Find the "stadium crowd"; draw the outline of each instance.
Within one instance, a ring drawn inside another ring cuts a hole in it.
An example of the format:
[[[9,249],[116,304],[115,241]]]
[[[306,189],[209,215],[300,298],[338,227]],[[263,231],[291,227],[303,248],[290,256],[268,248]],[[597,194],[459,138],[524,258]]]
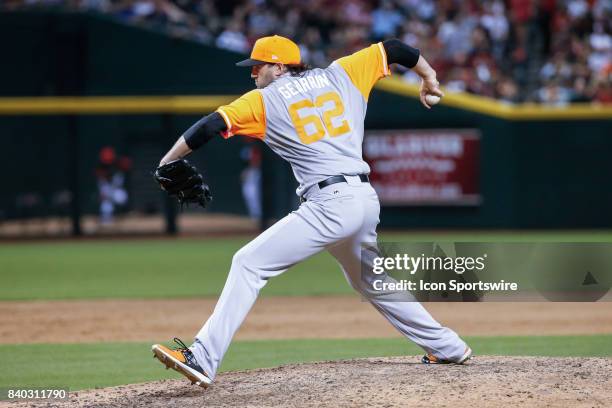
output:
[[[55,4],[72,8],[95,10],[113,15],[117,18],[135,24],[145,24],[166,30],[171,34],[247,54],[257,37],[276,33],[292,38],[300,45],[304,61],[314,66],[325,66],[333,60],[379,40],[396,37],[420,49],[436,70],[440,81],[450,91],[463,91],[495,98],[509,103],[528,102],[562,105],[572,102],[588,102],[612,103],[612,0],[328,0],[2,0],[6,8]],[[407,81],[413,82],[418,80],[411,71],[400,72]]]

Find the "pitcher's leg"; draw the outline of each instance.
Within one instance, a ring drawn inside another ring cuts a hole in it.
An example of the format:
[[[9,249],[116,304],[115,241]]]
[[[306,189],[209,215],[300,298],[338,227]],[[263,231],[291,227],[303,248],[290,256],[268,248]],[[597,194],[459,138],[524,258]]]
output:
[[[231,340],[255,302],[259,292],[265,285],[268,279],[282,273],[292,265],[305,259],[323,249],[325,243],[321,241],[315,228],[293,212],[275,224],[237,252],[234,256],[227,280],[213,313],[196,336],[196,341],[190,348],[195,355],[198,362],[209,376],[213,379]]]
[[[454,361],[460,358],[466,351],[466,344],[454,331],[439,324],[418,301],[409,302],[389,301],[382,300],[373,295],[372,281],[376,279],[393,279],[382,275],[367,274],[367,271],[372,271],[372,261],[376,253],[369,251],[365,252],[363,258],[365,264],[362,275],[362,257],[361,242],[375,242],[376,236],[371,231],[362,233],[362,239],[355,237],[328,250],[339,262],[347,279],[353,288],[365,297],[397,330],[428,352],[441,359]]]

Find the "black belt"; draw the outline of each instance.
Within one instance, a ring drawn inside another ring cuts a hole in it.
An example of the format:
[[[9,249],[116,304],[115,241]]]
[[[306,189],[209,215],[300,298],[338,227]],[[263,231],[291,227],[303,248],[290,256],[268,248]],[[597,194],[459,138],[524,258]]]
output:
[[[318,188],[322,189],[327,186],[343,182],[347,182],[346,178],[342,175],[337,175],[339,176],[333,176],[318,183]],[[361,181],[366,183],[369,182],[369,178],[367,174],[361,174],[359,175],[358,175]]]
[[[346,182],[348,181],[342,174],[337,176],[333,176],[326,179],[322,181],[317,184],[320,190],[328,186],[339,183]],[[369,183],[369,178],[367,174],[358,174],[360,180],[365,183]],[[306,199],[303,196],[299,198],[301,203],[306,202]]]

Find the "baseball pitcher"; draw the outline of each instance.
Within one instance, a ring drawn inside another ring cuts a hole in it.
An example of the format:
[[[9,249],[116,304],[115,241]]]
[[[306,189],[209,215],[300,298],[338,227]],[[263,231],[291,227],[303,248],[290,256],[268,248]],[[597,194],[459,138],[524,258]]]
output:
[[[390,74],[389,64],[398,63],[415,71],[422,78],[420,98],[425,108],[430,108],[425,98],[428,94],[442,96],[435,72],[417,50],[395,39],[378,43],[335,61],[325,69],[310,69],[302,64],[298,46],[289,39],[277,35],[258,39],[250,57],[236,65],[250,68],[257,88],[200,120],[185,132],[161,161],[154,176],[163,188],[182,202],[197,202],[204,206],[211,198],[210,192],[195,168],[182,158],[220,134],[225,139],[237,134],[258,138],[289,163],[299,184],[297,192],[302,202],[298,209],[282,219],[234,254],[227,280],[214,311],[188,347],[177,338],[178,349],[156,344],[152,348],[155,357],[203,388],[211,384],[234,335],[252,307],[260,291],[270,278],[280,275],[290,267],[323,250],[329,251],[337,260],[351,286],[370,300],[373,306],[400,332],[425,350],[424,363],[463,363],[471,357],[471,350],[455,332],[441,325],[417,302],[387,302],[368,295],[371,290],[368,276],[362,276],[362,262],[371,270],[372,256],[362,255],[362,243],[376,243],[380,208],[379,200],[368,179],[369,167],[362,157],[364,122],[369,95],[376,81]]]

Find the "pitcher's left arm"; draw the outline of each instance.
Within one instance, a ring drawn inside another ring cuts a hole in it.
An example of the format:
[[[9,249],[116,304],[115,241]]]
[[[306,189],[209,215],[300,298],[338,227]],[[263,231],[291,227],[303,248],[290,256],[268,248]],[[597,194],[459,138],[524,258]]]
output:
[[[202,118],[189,128],[186,132],[181,135],[173,146],[160,161],[160,166],[172,161],[183,158],[209,141],[214,137],[220,135],[227,130],[226,124],[221,115],[217,111]]]

